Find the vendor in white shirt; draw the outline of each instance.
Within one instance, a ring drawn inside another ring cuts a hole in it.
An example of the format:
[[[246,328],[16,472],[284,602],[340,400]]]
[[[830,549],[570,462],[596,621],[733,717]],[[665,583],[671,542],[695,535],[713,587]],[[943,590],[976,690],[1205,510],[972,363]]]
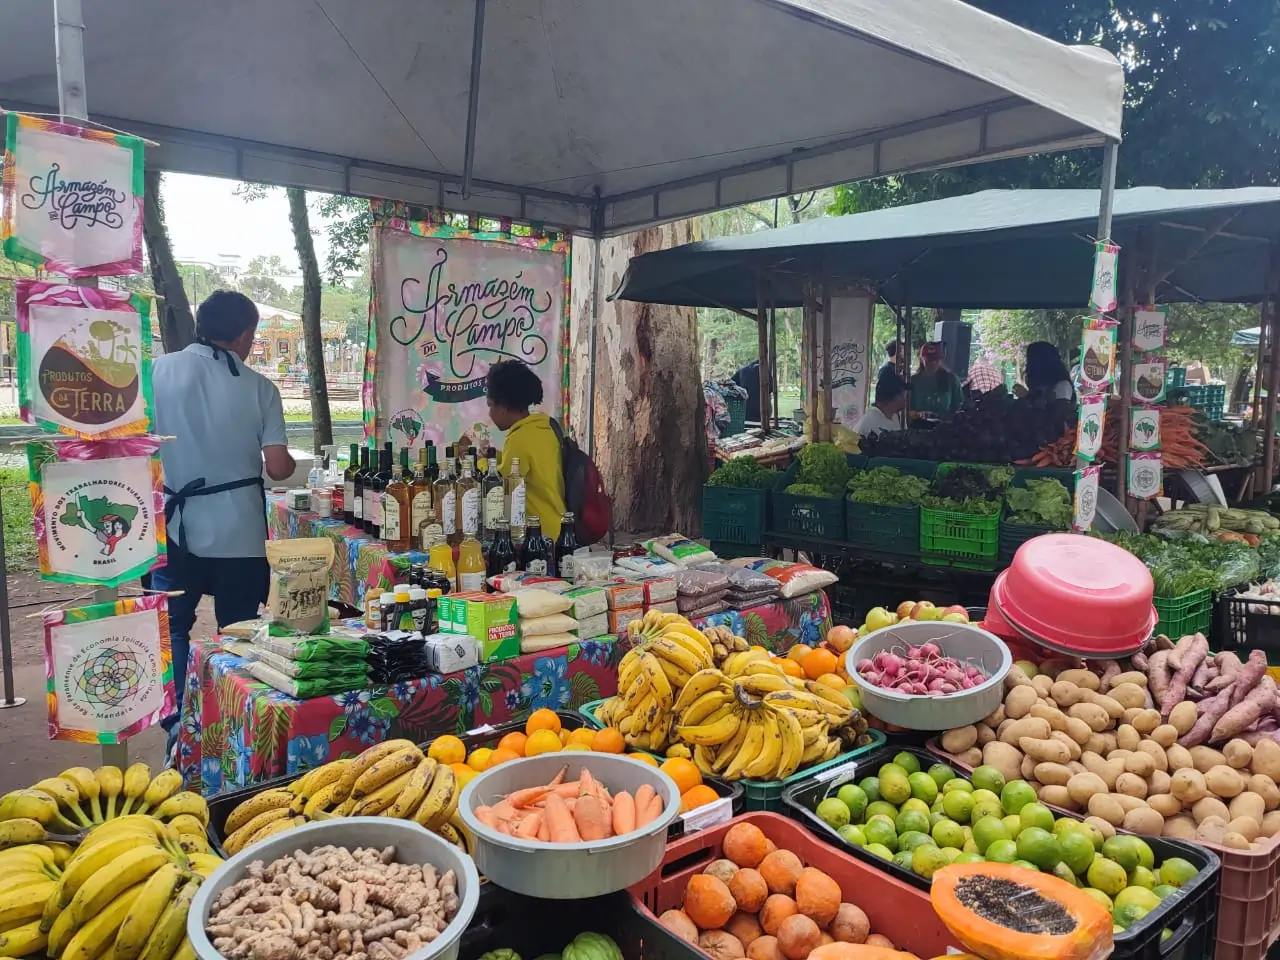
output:
[[[878,378],[875,389],[875,402],[858,421],[854,429],[859,436],[863,436],[886,431],[900,431],[904,429],[903,421],[910,394],[910,389],[905,381],[894,371],[886,371]]]

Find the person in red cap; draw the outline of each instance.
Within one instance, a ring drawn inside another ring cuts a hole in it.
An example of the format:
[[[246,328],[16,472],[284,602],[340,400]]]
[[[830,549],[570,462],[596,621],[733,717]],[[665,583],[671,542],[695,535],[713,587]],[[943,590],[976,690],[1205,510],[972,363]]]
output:
[[[940,418],[947,419],[954,415],[962,405],[964,396],[960,380],[943,364],[943,345],[940,341],[922,343],[919,353],[920,365],[911,380],[911,410],[920,412],[931,413]]]

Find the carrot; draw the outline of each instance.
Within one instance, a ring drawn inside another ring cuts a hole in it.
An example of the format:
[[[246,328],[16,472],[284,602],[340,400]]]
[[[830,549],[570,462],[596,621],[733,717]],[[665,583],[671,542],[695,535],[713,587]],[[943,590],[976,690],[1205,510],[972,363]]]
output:
[[[582,839],[575,823],[574,816],[565,800],[554,793],[550,793],[547,798],[545,816],[551,842],[558,843],[577,843]]]
[[[515,831],[515,836],[526,839],[536,839],[544,819],[544,815],[540,810],[529,814],[522,819]]]
[[[607,839],[612,833],[610,812],[604,803],[593,795],[579,797],[574,807],[573,817],[579,834],[584,841]]]
[[[545,816],[539,822],[539,824],[536,839],[542,842],[550,842],[550,834]]]
[[[488,806],[480,806],[475,808],[474,814],[479,821],[493,829],[497,829],[498,825],[498,820],[492,808]]]
[[[650,801],[655,794],[654,788],[648,784],[643,784],[636,791],[634,797],[637,822],[637,826],[644,824],[642,817]]]
[[[564,782],[567,774],[568,766],[569,765],[565,764],[547,786],[554,787]]]
[[[581,773],[579,782],[580,786],[579,796],[583,797],[595,794],[595,787],[596,781],[588,769],[584,768]]]
[[[628,792],[624,790],[619,792],[613,799],[612,810],[612,827],[615,835],[622,835],[633,831],[636,826],[636,810],[634,797]]]
[[[555,786],[551,791],[563,798],[577,797],[580,791],[579,783],[576,780]]]
[[[643,813],[640,812],[638,806],[638,797],[639,791],[637,791],[637,827],[642,827],[655,820],[660,816],[664,808],[664,804],[661,796],[655,793],[649,800]]]
[[[515,817],[516,809],[509,799],[504,799],[493,807],[493,812],[496,818],[500,821],[513,819]]]
[[[517,790],[507,796],[504,800],[516,807],[528,807],[545,797],[551,788],[546,786],[540,786]]]

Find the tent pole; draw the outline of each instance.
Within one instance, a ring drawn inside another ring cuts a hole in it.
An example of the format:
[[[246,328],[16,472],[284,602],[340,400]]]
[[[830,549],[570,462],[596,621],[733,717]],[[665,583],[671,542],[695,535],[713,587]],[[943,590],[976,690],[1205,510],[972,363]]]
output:
[[[1104,146],[1098,229],[1097,241],[1110,240],[1116,181],[1118,142],[1109,140]]]
[[[1269,323],[1272,333],[1270,341],[1273,345],[1271,361],[1269,365],[1267,393],[1262,433],[1264,442],[1263,484],[1258,493],[1263,496],[1271,492],[1276,463],[1275,452],[1275,426],[1277,403],[1280,398],[1280,365],[1274,345],[1280,338],[1276,330],[1280,327],[1280,243],[1272,243],[1268,272],[1267,292],[1264,300],[1269,316]]]
[[[461,191],[463,199],[469,199],[474,163],[474,149],[478,115],[478,102],[486,0],[475,0],[475,4],[468,98],[468,108],[465,138],[465,148]]]
[[[831,442],[833,434],[832,377],[832,303],[831,282],[829,277],[823,276],[823,312],[822,323],[823,341],[822,399],[823,421],[822,427],[823,441]]]
[[[767,426],[769,419],[770,391],[771,377],[769,367],[771,360],[768,341],[768,314],[766,306],[766,282],[763,272],[757,275],[757,342],[759,367],[757,384],[759,409],[755,411],[759,414],[762,427]]]
[[[775,428],[779,416],[778,403],[778,379],[777,330],[777,307],[771,302],[769,313],[769,330],[770,380],[770,416],[768,421],[761,425],[768,429]]]
[[[1261,421],[1261,414],[1262,384],[1267,368],[1263,361],[1271,339],[1268,333],[1268,319],[1269,313],[1265,295],[1259,303],[1259,337],[1256,347],[1257,351],[1255,376],[1252,393],[1251,412],[1250,421],[1256,430]]]
[[[899,346],[903,353],[902,363],[903,367],[904,377],[909,387],[912,379],[911,363],[912,359],[912,337],[914,321],[914,309],[908,296],[906,301],[904,315],[900,315],[900,327],[905,331]],[[911,409],[911,392],[908,388],[908,404],[904,422],[909,429]]]
[[[4,571],[0,570],[0,608],[4,609],[0,617],[0,659],[2,663],[4,700],[0,702],[0,709],[19,707],[25,703],[25,698],[14,696],[14,684],[10,611],[7,587],[7,577]],[[3,506],[0,502],[0,563],[5,555],[5,547],[3,525]]]

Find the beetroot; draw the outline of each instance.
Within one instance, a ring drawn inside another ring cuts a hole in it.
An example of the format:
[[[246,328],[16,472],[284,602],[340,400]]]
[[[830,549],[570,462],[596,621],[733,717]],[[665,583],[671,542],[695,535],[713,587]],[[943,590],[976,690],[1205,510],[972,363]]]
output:
[[[893,690],[910,695],[931,696],[943,696],[977,687],[989,679],[978,664],[964,662],[944,655],[938,643],[930,641],[916,646],[902,646],[877,652],[872,658],[860,660],[856,666],[856,673],[866,682],[883,689]]]

